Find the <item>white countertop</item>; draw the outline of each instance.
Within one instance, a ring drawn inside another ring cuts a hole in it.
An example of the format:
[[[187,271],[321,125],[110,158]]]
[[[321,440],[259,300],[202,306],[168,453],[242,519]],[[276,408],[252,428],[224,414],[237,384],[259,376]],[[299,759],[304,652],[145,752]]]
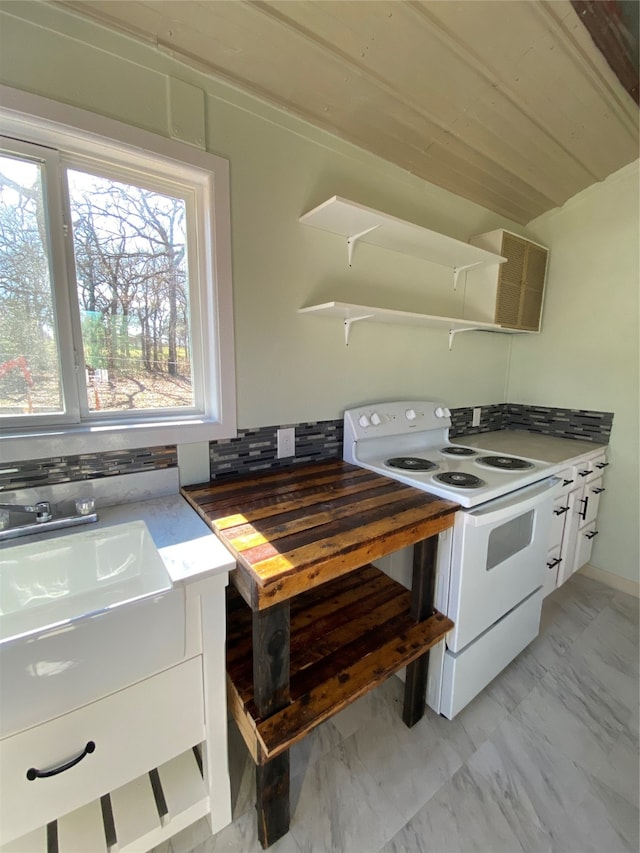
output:
[[[179,494],[100,508],[98,522],[89,526],[93,529],[136,520],[141,520],[145,522],[174,584],[187,581],[202,580],[213,575],[231,571],[236,565],[233,556]]]
[[[461,445],[523,457],[552,464],[571,463],[581,457],[601,451],[607,446],[588,441],[569,439],[521,430],[505,430],[496,431],[456,437],[453,442]]]

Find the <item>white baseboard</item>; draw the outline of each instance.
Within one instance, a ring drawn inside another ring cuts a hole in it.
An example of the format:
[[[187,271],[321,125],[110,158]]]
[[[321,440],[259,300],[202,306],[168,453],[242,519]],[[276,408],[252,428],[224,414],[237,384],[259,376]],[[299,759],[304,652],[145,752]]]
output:
[[[595,567],[587,563],[578,571],[587,577],[591,578],[622,592],[640,598],[640,583],[613,573],[608,572]]]

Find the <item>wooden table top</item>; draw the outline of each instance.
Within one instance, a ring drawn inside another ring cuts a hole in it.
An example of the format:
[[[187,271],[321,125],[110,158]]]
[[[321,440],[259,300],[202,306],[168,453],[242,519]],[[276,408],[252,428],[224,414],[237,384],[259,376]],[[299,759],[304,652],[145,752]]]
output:
[[[181,489],[183,496],[235,556],[238,568],[234,572],[234,583],[253,610],[269,607],[342,575],[394,551],[435,535],[453,525],[457,504],[340,460],[299,465]]]

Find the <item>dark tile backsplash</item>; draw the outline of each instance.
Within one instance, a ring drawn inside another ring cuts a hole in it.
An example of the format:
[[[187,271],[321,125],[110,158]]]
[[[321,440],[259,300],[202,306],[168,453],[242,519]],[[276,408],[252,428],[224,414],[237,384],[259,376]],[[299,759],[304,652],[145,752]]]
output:
[[[177,466],[177,451],[174,445],[133,450],[111,451],[100,453],[71,456],[62,456],[4,464],[0,462],[0,491],[7,491],[38,486],[101,478],[109,476],[175,467]]]
[[[506,423],[507,427],[513,429],[524,429],[534,432],[563,437],[605,443],[609,441],[613,419],[613,413],[584,410],[553,408],[514,404],[504,404]]]
[[[472,427],[473,408],[469,407],[454,409],[451,410],[451,416],[452,424],[450,430],[450,436],[453,438],[463,435],[498,430],[505,428],[503,404],[494,404],[481,407],[481,415],[480,426],[476,427]]]
[[[325,459],[342,457],[343,433],[342,419],[264,427],[240,430],[236,438],[210,443],[210,470],[211,480],[272,468],[278,468]],[[113,451],[0,464],[0,491],[69,482],[172,467],[178,464],[175,444],[136,450]],[[473,407],[460,407],[452,410],[451,437],[510,428],[527,430],[560,437],[608,443],[614,414],[587,410],[565,409],[517,404],[490,404],[481,406],[480,427],[471,427]],[[276,430],[282,426],[294,426],[296,431],[295,458],[277,459]]]
[[[469,407],[452,410],[452,426],[450,432],[451,438],[502,429],[520,429],[564,438],[585,440],[600,443],[608,443],[613,421],[613,413],[505,403],[494,405],[482,406],[480,426],[471,427],[473,409]]]
[[[272,426],[238,431],[238,437],[230,439],[210,443],[210,468],[212,480],[245,473],[291,466],[329,458],[341,458],[343,441],[343,421],[341,419],[316,422]],[[277,428],[295,426],[295,457],[277,459]]]

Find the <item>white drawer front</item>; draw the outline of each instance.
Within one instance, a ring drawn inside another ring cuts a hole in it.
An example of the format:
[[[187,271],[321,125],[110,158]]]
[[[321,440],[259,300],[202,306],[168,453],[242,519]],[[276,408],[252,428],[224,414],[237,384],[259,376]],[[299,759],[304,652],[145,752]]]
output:
[[[543,592],[539,589],[473,643],[457,655],[447,650],[444,656],[442,690],[440,713],[451,720],[538,635],[539,629]]]
[[[167,761],[205,739],[201,657],[196,657],[155,676],[60,717],[0,741],[0,843],[6,843],[99,797]],[[31,767],[46,771],[64,764],[82,753],[89,741],[95,742],[95,750],[72,768],[48,778],[27,779],[27,772]]]
[[[576,466],[577,472],[577,482],[590,483],[599,478],[603,475],[608,465],[605,454],[600,454],[583,463]]]
[[[559,489],[562,494],[568,494],[571,489],[575,488],[576,484],[577,471],[575,467],[569,467],[557,473],[555,476],[560,480]]]

